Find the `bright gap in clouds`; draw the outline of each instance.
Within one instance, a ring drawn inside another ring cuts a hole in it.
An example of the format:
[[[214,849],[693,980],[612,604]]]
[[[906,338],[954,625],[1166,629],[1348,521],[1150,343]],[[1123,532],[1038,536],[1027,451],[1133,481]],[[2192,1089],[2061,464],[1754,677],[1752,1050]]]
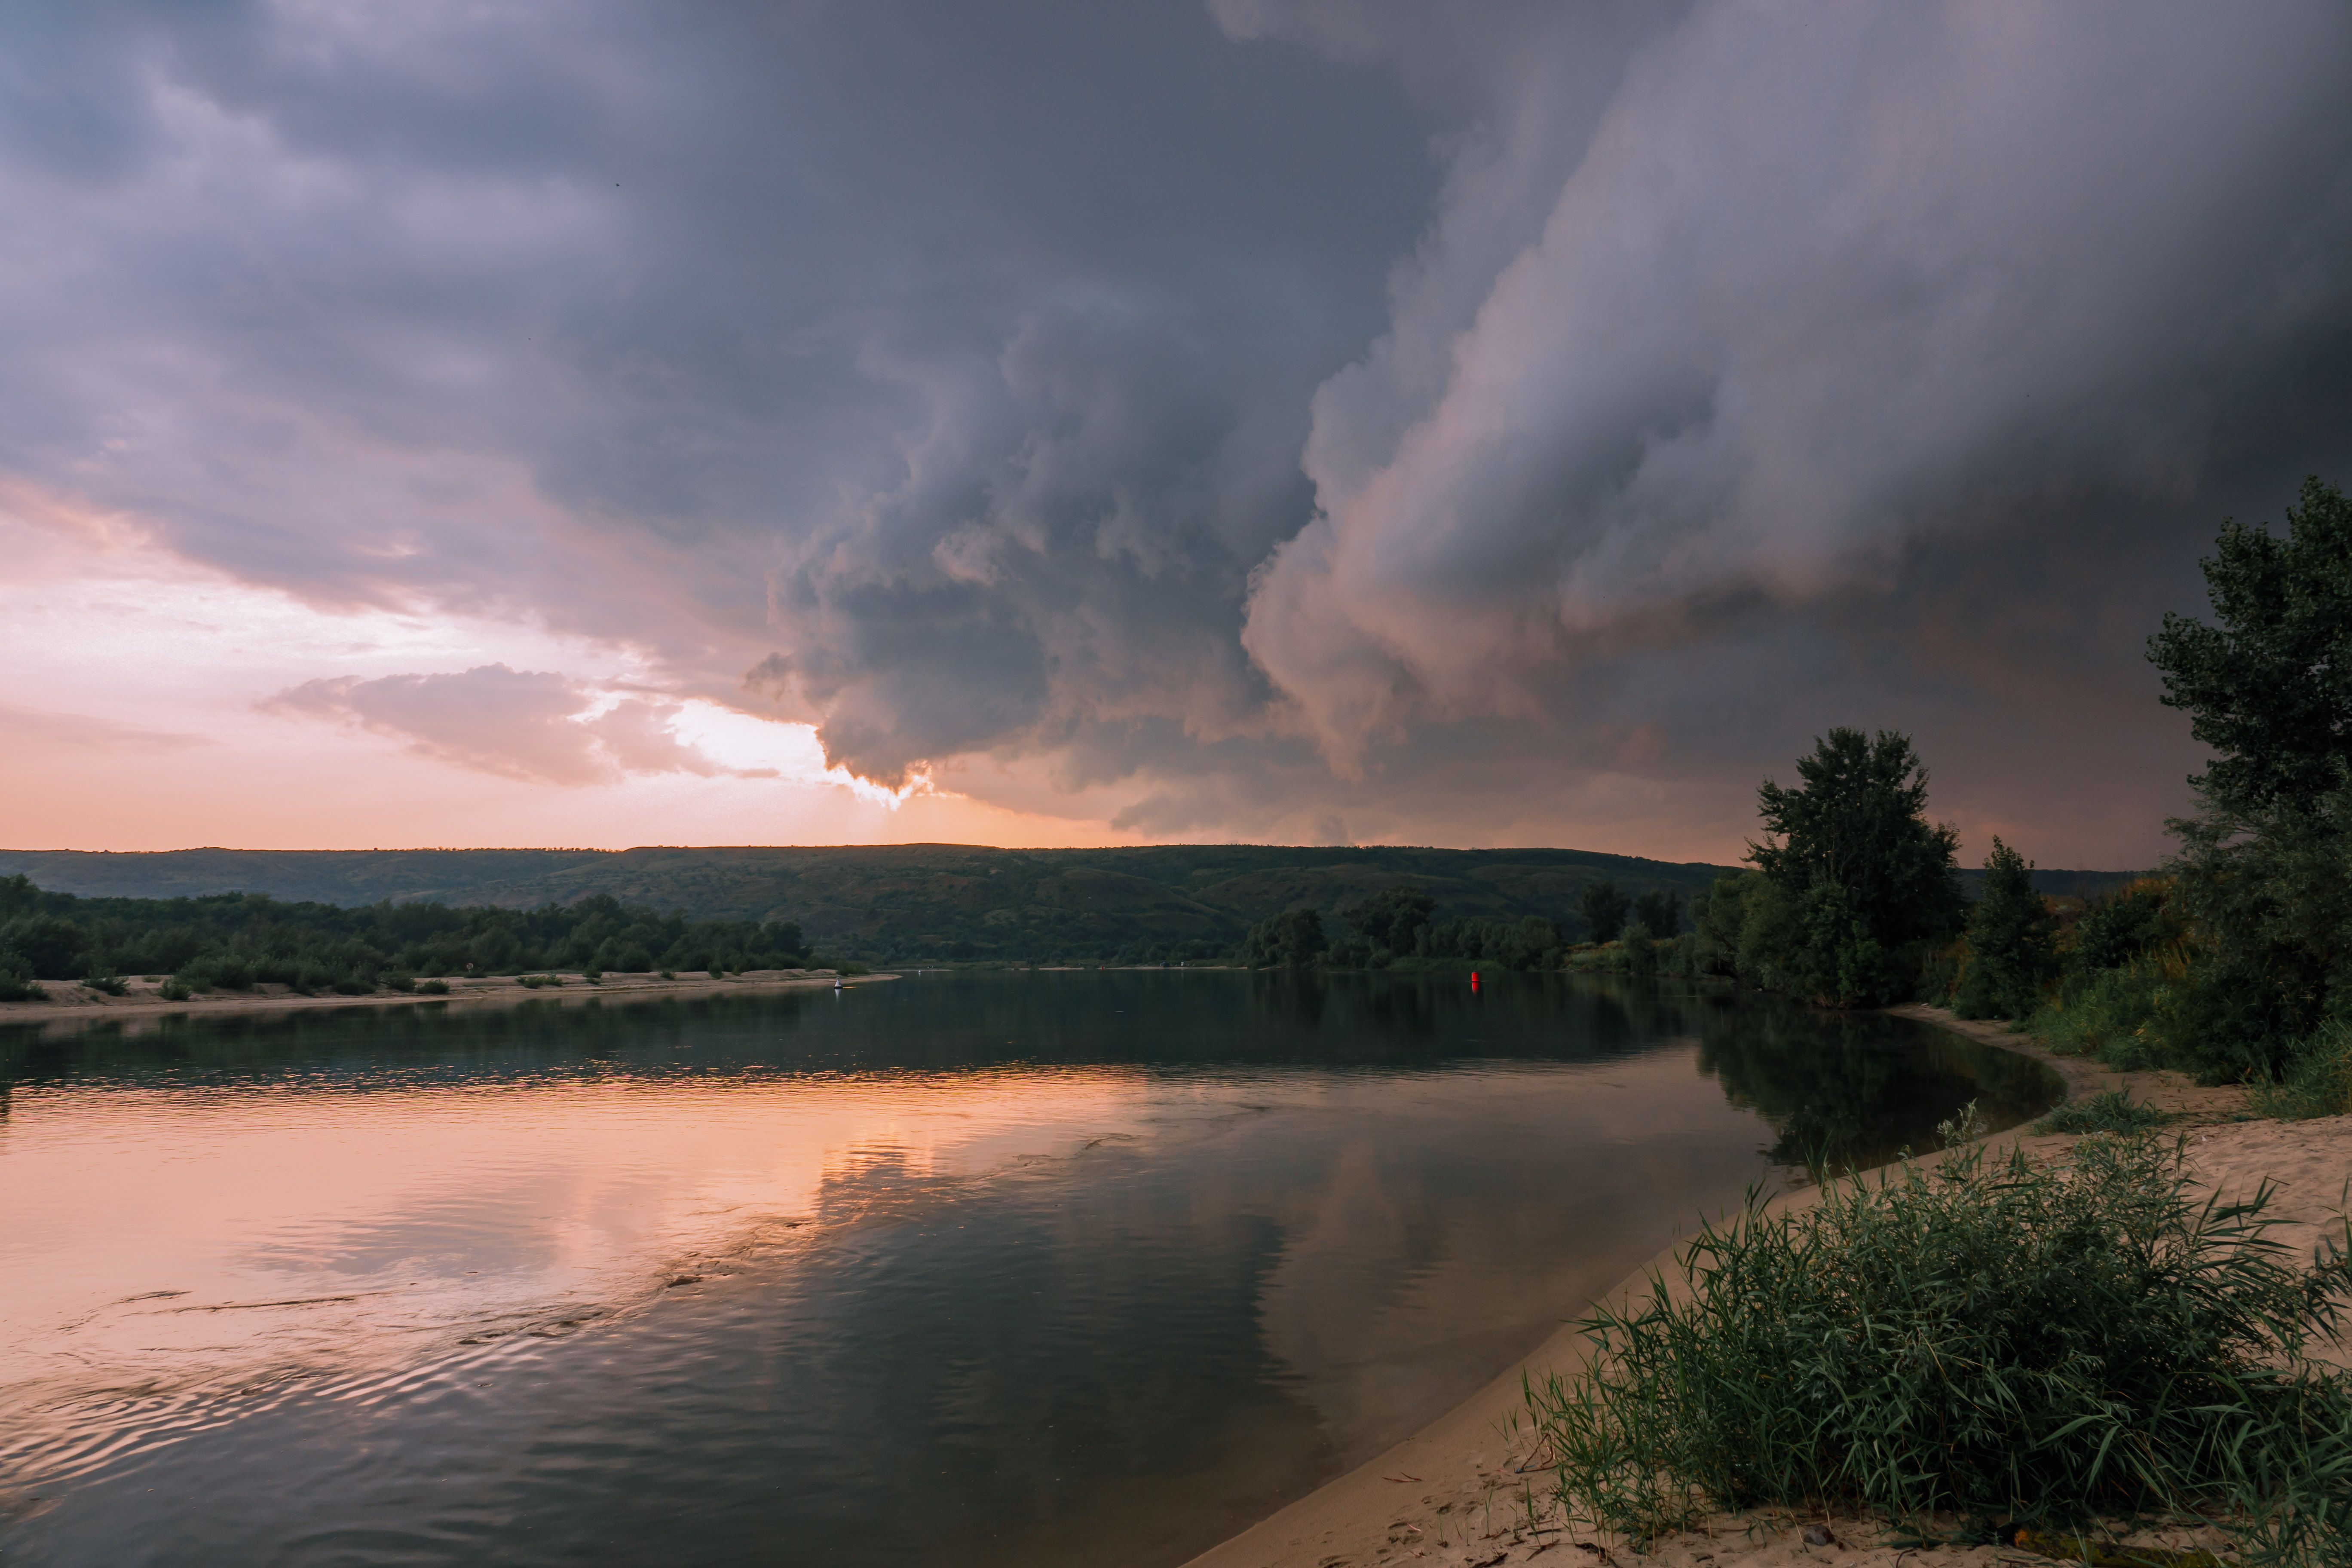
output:
[[[1079,824],[999,810],[916,781],[896,793],[828,767],[810,725],[762,719],[699,697],[674,698],[648,685],[645,665],[628,647],[555,635],[522,623],[376,607],[326,609],[186,562],[136,522],[19,486],[0,487],[0,664],[12,677],[0,699],[0,842],[8,847],[166,848],[209,843],[254,847],[866,842],[925,837],[1025,844],[1072,842]]]

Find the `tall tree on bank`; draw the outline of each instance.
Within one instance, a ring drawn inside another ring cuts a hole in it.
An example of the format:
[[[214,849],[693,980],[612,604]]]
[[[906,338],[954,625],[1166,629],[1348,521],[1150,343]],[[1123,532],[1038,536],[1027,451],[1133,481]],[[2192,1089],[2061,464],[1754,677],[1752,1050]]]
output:
[[[1763,875],[1763,898],[1750,897],[1741,937],[1741,970],[1803,995],[1835,1005],[1878,1005],[1908,994],[1914,987],[1921,948],[1948,940],[1960,927],[1965,906],[1956,877],[1957,830],[1926,819],[1927,774],[1906,735],[1836,728],[1818,742],[1813,754],[1798,762],[1800,786],[1790,789],[1767,779],[1759,791],[1765,841],[1750,844],[1748,858]]]
[[[2305,480],[2284,538],[2228,520],[2203,570],[2215,624],[2168,614],[2147,651],[2164,679],[2164,701],[2190,714],[2192,734],[2217,753],[2206,773],[2189,780],[2200,799],[2196,815],[2170,824],[2183,848],[2173,868],[2185,906],[2210,950],[2183,999],[2174,1031],[2206,1079],[2277,1076],[2297,1039],[2330,1016],[2352,1012],[2352,500],[2315,477]]]
[[[1997,837],[1985,867],[1984,889],[1968,916],[1969,963],[1955,998],[1954,1008],[1960,1017],[2024,1019],[2042,1002],[2045,986],[2058,973],[2053,922],[2046,905],[2032,885],[2032,865]]]
[[[2231,812],[2257,813],[2276,805],[2308,807],[2344,784],[2352,754],[2352,502],[2336,487],[2311,477],[2303,485],[2299,506],[2287,508],[2287,537],[2225,520],[2214,556],[2200,563],[2217,625],[2168,613],[2147,655],[2162,674],[2166,704],[2189,713],[2192,735],[2217,753],[2207,773],[2189,780],[2206,800]]]

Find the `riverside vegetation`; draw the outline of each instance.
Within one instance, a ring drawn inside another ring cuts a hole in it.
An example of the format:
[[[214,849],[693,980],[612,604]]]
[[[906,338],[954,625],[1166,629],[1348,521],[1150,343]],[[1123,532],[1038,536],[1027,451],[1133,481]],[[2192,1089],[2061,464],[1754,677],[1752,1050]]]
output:
[[[436,903],[380,904],[355,910],[236,894],[174,900],[87,899],[41,890],[21,876],[0,879],[0,1000],[38,999],[43,980],[81,980],[97,989],[121,994],[126,974],[165,974],[173,1000],[201,990],[246,991],[259,984],[282,984],[299,991],[362,994],[384,986],[406,992],[438,976],[518,974],[561,969],[588,972],[703,971],[713,974],[794,966],[819,967],[793,921],[691,921],[598,897],[527,910],[453,909]]]
[[[2117,1091],[2059,1109],[2040,1130],[2084,1134],[2063,1157],[1994,1159],[1964,1146],[1936,1165],[1832,1181],[1813,1206],[1769,1210],[1758,1198],[1681,1253],[1687,1293],[1666,1286],[1588,1321],[1594,1354],[1580,1371],[1528,1386],[1528,1405],[1562,1513],[1643,1542],[1716,1510],[1842,1508],[1875,1512],[1919,1538],[2003,1539],[2017,1527],[2060,1532],[2157,1516],[2220,1525],[2250,1563],[2337,1565],[2352,1560],[2352,1381],[2309,1352],[2336,1337],[2352,1296],[2351,1235],[2303,1263],[2266,1234],[2268,1189],[2233,1205],[2192,1197],[2184,1141],[2161,1137],[2163,1115]],[[1901,738],[1834,731],[1801,770],[1800,791],[1766,784],[1755,871],[1711,887],[1673,956],[1680,965],[1843,1004],[1922,996],[2038,1032],[2057,1049],[2253,1085],[2255,1109],[2290,1117],[2352,1110],[2352,502],[2316,479],[2306,483],[2284,538],[2229,523],[2205,569],[2216,625],[2169,616],[2148,647],[2166,690],[2214,754],[2167,868],[2090,905],[2042,899],[2024,859],[1996,838],[1973,909],[1952,897],[1951,835],[1924,819],[1924,777]],[[2085,1536],[2059,1534],[2056,1549],[2094,1557]]]

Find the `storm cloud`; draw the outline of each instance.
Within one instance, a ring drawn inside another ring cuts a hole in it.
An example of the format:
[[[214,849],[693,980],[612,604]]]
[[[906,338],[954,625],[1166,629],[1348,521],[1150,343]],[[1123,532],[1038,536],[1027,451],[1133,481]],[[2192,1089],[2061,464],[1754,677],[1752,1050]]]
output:
[[[1529,842],[1711,854],[1736,847],[1755,780],[1833,722],[1912,729],[1938,773],[1937,809],[2066,862],[2144,858],[2196,757],[2138,654],[2163,609],[2197,607],[2194,562],[2223,512],[2273,516],[2305,471],[2352,478],[2352,24],[2339,6],[1422,5],[1316,0],[992,7],[812,3],[780,6],[126,5],[19,11],[0,25],[0,220],[13,269],[1,306],[0,471],[134,516],[186,558],[324,606],[504,617],[630,652],[639,708],[593,706],[577,673],[448,668],[298,685],[279,706],[398,734],[460,765],[566,781],[706,766],[663,717],[688,699],[816,726],[829,761],[893,789],[919,777],[1015,808],[1149,835]],[[517,712],[477,735],[460,685]]]

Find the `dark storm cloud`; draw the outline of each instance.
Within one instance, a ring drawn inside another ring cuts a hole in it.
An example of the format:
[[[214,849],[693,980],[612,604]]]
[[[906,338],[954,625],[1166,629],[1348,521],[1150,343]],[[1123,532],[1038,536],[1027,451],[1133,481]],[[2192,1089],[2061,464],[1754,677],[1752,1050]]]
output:
[[[1676,844],[1739,822],[1757,772],[1836,721],[1918,730],[1965,827],[2089,833],[2081,858],[2141,855],[2193,760],[2137,652],[2163,607],[2194,607],[2194,557],[2223,510],[2272,514],[2305,469],[2343,472],[2352,406],[2352,42],[2340,7],[1422,5],[1375,0],[1225,0],[1145,6],[443,5],[33,7],[0,21],[0,223],[14,272],[0,310],[0,468],[150,518],[183,552],[321,602],[394,602],[530,617],[643,649],[671,687],[815,721],[834,760],[890,782],[915,769],[1029,808],[1109,787],[1136,831]],[[573,770],[619,765],[551,709]]]

